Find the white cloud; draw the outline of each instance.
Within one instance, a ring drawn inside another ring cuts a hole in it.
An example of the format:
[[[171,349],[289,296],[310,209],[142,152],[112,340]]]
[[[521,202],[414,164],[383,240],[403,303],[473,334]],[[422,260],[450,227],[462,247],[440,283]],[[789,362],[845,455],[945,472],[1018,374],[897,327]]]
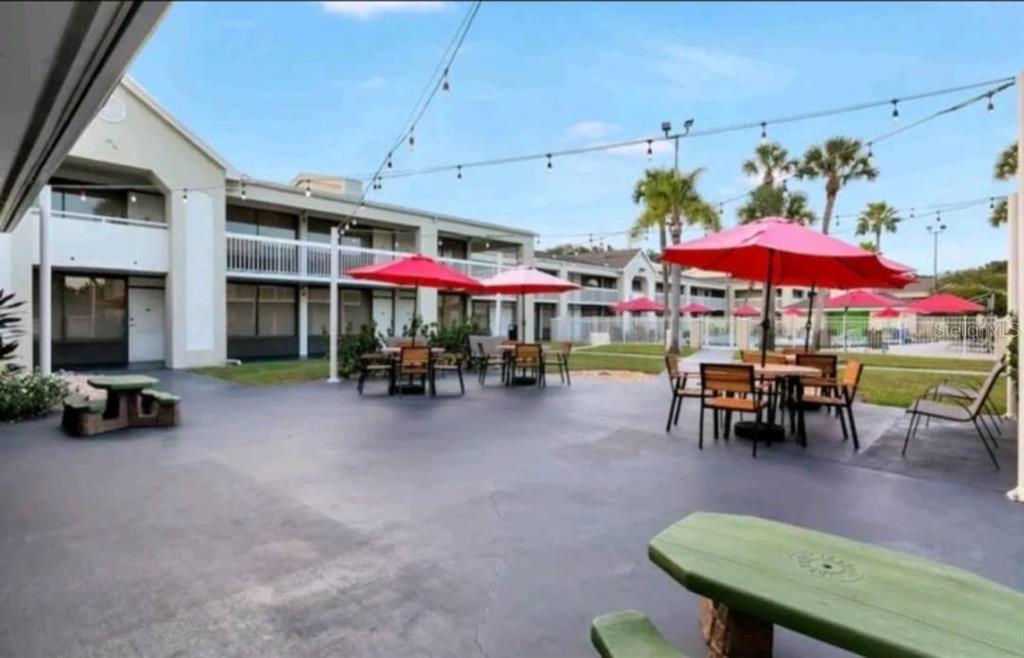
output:
[[[605,138],[619,131],[619,126],[613,123],[595,120],[577,122],[566,130],[566,136],[572,139],[585,139],[589,140]]]
[[[369,20],[377,15],[389,13],[422,13],[438,11],[444,8],[446,3],[442,1],[426,0],[420,1],[384,0],[370,1],[325,1],[321,3],[323,7],[327,12],[340,14],[363,21]]]

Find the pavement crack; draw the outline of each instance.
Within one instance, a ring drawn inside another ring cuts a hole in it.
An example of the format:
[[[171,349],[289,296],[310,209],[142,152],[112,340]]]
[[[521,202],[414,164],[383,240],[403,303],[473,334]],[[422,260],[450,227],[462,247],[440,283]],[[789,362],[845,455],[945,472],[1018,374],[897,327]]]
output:
[[[502,549],[495,569],[486,591],[486,602],[477,623],[474,634],[474,641],[480,654],[484,658],[490,657],[483,645],[482,636],[483,628],[487,620],[495,598],[497,587],[505,572],[509,549],[508,534],[505,530],[505,519],[502,513],[496,495],[500,492],[493,488],[487,496],[488,502],[492,512],[499,523],[499,535],[503,535],[501,543]]]

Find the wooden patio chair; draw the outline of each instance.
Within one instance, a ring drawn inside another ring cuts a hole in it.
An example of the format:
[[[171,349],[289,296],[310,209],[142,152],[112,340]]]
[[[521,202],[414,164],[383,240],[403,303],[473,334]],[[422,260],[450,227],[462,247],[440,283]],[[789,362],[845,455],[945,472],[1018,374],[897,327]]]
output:
[[[508,383],[511,384],[518,374],[525,377],[531,374],[536,380],[538,387],[542,385],[544,364],[542,350],[540,344],[529,344],[517,343],[515,348],[508,374]]]
[[[953,404],[939,402],[931,398],[931,391],[926,391],[906,412],[912,414],[901,454],[905,456],[911,439],[915,436],[919,428],[921,418],[932,418],[954,422],[972,423],[988,454],[996,469],[1000,469],[998,461],[993,451],[993,447],[997,447],[997,440],[994,434],[990,433],[979,418],[1000,376],[1006,367],[1002,362],[992,369],[972,400],[968,401],[953,398]]]
[[[699,377],[692,377],[697,380],[695,387],[692,382],[687,383],[690,378],[690,374],[679,371],[679,356],[672,354],[665,355],[666,370],[672,395],[666,428],[666,432],[670,432],[672,425],[677,425],[683,400],[687,398],[700,398],[703,394],[700,384]]]
[[[453,372],[457,374],[460,388],[460,394],[465,395],[465,389],[463,375],[463,355],[460,353],[446,353],[437,355],[433,358],[431,383],[436,396],[436,379],[437,373],[444,373]]]
[[[553,366],[557,369],[560,379],[563,384],[571,385],[571,378],[569,372],[569,358],[572,347],[572,342],[561,342],[556,344],[550,349],[544,351],[544,370],[546,375],[548,365]]]
[[[393,361],[390,355],[380,352],[361,354],[359,364],[359,375],[357,383],[357,391],[359,395],[363,394],[365,381],[372,376],[377,376],[386,377],[390,380],[393,368]]]
[[[764,389],[755,383],[754,366],[749,364],[727,364],[701,363],[701,380],[702,390],[699,425],[699,450],[703,445],[704,423],[704,410],[710,408],[714,412],[714,439],[718,439],[718,411],[724,412],[725,416],[724,421],[727,434],[732,412],[751,413],[755,415],[752,454],[756,459],[762,414],[767,405],[764,399]]]
[[[805,389],[810,388],[817,389],[820,394],[836,393],[839,389],[839,384],[836,380],[838,365],[838,359],[837,355],[827,354],[805,353],[795,353],[796,365],[817,368],[821,373],[821,377],[801,377],[801,383]]]
[[[396,376],[399,396],[403,394],[404,380],[407,376],[410,381],[417,377],[420,381],[420,385],[426,388],[428,384],[433,395],[434,387],[430,349],[425,346],[402,346],[399,359],[396,368]]]
[[[491,367],[499,368],[503,382],[505,378],[505,372],[508,361],[508,356],[505,351],[497,348],[501,343],[497,342],[489,350],[484,341],[480,340],[477,344],[478,351],[476,363],[478,370],[478,379],[481,385],[485,385],[486,381],[486,377]]]
[[[841,425],[844,441],[852,435],[855,450],[859,450],[859,443],[853,411],[853,405],[863,370],[862,365],[856,361],[849,361],[845,366],[842,378],[837,381],[833,380],[829,386],[822,388],[821,394],[803,394],[803,402],[835,409]],[[849,423],[849,434],[847,430],[847,419]]]

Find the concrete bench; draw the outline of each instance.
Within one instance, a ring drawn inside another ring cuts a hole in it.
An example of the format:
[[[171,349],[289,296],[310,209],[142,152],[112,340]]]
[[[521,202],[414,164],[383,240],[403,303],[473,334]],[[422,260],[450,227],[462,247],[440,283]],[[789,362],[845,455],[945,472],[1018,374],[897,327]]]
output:
[[[62,427],[69,433],[79,436],[87,436],[98,433],[103,428],[103,415],[106,403],[102,400],[92,400],[80,394],[67,395],[63,401]]]
[[[142,405],[142,416],[134,421],[132,425],[176,426],[180,424],[180,397],[171,393],[154,389],[145,389],[141,391]]]
[[[686,658],[686,656],[668,644],[648,617],[639,611],[628,610],[602,615],[593,620],[591,631],[591,640],[600,655],[604,658]]]

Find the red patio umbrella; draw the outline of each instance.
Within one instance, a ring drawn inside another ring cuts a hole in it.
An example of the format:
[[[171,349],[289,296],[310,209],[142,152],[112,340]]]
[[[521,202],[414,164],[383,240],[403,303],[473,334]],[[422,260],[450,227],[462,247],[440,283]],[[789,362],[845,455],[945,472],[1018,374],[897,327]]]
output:
[[[864,287],[902,287],[909,281],[905,271],[883,263],[879,256],[784,218],[768,217],[665,249],[661,261],[713,271],[723,272],[737,278],[765,282],[770,297],[772,285],[810,286],[845,289]],[[763,325],[765,331],[769,325],[768,311],[765,307]],[[762,340],[762,365],[765,359],[767,345]]]
[[[805,312],[801,307],[791,306],[786,309],[783,313],[784,315],[801,317],[801,316],[805,315]]]
[[[704,315],[713,313],[714,309],[702,304],[696,303],[691,303],[679,309],[679,313],[683,314],[687,313],[693,315]]]
[[[884,308],[891,307],[896,301],[894,298],[867,290],[852,290],[838,296],[827,299],[824,304],[824,308],[874,308],[879,307]]]
[[[895,307],[889,306],[874,313],[872,317],[879,318],[895,318],[900,316],[902,314]]]
[[[938,293],[909,305],[908,310],[919,314],[967,314],[984,313],[987,309],[983,306],[950,293]]]
[[[757,317],[761,316],[761,311],[749,305],[743,305],[733,310],[732,314],[737,317]]]
[[[412,286],[418,291],[419,287],[424,287],[473,292],[481,290],[480,282],[421,254],[415,254],[398,260],[350,269],[344,273],[356,279],[376,281],[402,286]],[[414,298],[413,321],[413,342],[415,343],[416,320],[418,309],[418,293]]]
[[[581,288],[576,284],[529,267],[520,267],[504,271],[495,276],[480,282],[482,289],[487,292],[519,295],[519,304],[521,319],[521,325],[520,340],[525,340],[525,323],[526,313],[524,299],[525,294],[558,293]]]
[[[659,313],[664,312],[664,306],[656,301],[646,297],[640,297],[617,303],[612,307],[612,311],[617,314],[629,312],[655,312]]]

